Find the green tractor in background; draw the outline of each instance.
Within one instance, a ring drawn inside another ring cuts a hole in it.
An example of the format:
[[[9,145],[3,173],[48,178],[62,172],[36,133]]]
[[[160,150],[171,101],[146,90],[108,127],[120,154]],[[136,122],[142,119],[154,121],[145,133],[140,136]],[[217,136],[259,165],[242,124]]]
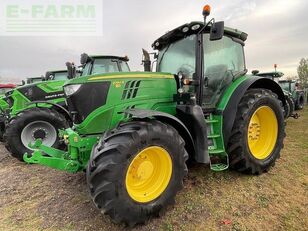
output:
[[[285,135],[285,126],[283,108],[286,103],[283,91],[277,83],[267,78],[247,75],[243,48],[248,34],[238,30],[225,27],[223,22],[215,22],[213,18],[208,22],[193,22],[182,25],[170,31],[155,41],[152,46],[157,52],[156,72],[107,73],[81,77],[70,80],[65,84],[64,89],[68,110],[73,121],[74,126],[58,132],[66,145],[65,149],[61,150],[46,146],[39,138],[30,147],[35,151],[24,155],[24,162],[43,165],[70,172],[86,171],[87,182],[91,197],[97,208],[103,213],[109,215],[114,222],[118,223],[122,222],[130,226],[146,222],[149,218],[159,215],[161,210],[174,203],[176,194],[183,186],[183,179],[187,172],[186,162],[188,158],[198,163],[209,164],[212,170],[221,171],[230,168],[248,174],[261,174],[269,169],[280,155]],[[203,12],[204,18],[209,15],[209,6],[205,6]],[[144,61],[146,71],[151,67],[149,59]]]
[[[44,77],[30,77],[25,80],[27,81],[22,80],[22,85],[29,84],[31,84],[40,82],[44,81]]]
[[[285,118],[293,117],[294,119],[298,119],[299,117],[298,113],[295,113],[295,108],[296,110],[295,104],[296,100],[293,97],[292,93],[291,93],[283,88],[281,89],[283,90],[285,97],[286,103],[284,108],[284,112]],[[251,72],[258,76],[260,76],[270,78],[275,81],[278,82],[279,82],[279,78],[281,78],[284,74],[285,73],[274,71],[276,72],[269,72],[259,73],[259,71],[255,70]],[[283,87],[282,84],[281,87]]]
[[[9,107],[9,105],[6,101],[5,98],[5,94],[15,88],[17,86],[14,84],[0,84],[0,139],[1,143],[3,141],[3,137],[4,125],[6,116],[5,115],[6,111]]]
[[[305,95],[304,90],[300,89],[300,84],[295,80],[280,80],[279,83],[280,86],[285,90],[289,92],[292,96],[293,97],[295,106],[295,110],[301,110],[304,108],[305,102]]]
[[[76,77],[76,71],[69,73],[65,70],[63,71],[51,71],[47,72],[44,81],[33,84],[29,84],[15,89],[5,96],[10,108],[9,115],[7,112],[6,124],[3,124],[4,135],[6,148],[11,152],[12,156],[22,161],[24,152],[30,153],[31,149],[28,148],[28,144],[38,139],[42,140],[44,145],[59,148],[63,146],[61,141],[58,136],[58,130],[66,128],[71,125],[71,119],[67,110],[63,89],[64,83],[69,79]],[[77,75],[89,75],[99,73],[121,72],[122,71],[128,72],[129,68],[127,62],[127,57],[107,56],[89,56],[84,53],[81,57],[81,63],[82,71],[77,71]],[[73,64],[67,63],[70,67]]]

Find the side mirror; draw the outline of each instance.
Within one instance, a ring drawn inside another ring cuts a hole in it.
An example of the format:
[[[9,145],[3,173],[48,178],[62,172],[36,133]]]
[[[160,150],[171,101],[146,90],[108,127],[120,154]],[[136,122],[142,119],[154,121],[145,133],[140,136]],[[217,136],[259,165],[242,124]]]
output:
[[[75,78],[76,74],[76,68],[74,64],[75,63],[66,62],[67,69],[68,73],[68,79],[72,79]]]
[[[26,84],[24,80],[22,80],[22,85],[25,85]]]
[[[89,54],[84,53],[82,54],[81,55],[80,61],[81,65],[85,65],[87,62],[91,60],[91,58],[87,55]]]
[[[143,58],[142,62],[144,67],[144,71],[147,72],[151,72],[151,63],[150,54],[144,49],[142,49],[143,53]]]
[[[222,38],[224,34],[224,21],[219,21],[221,22],[216,22],[211,26],[210,33],[210,41],[213,41],[222,39]]]
[[[252,73],[253,75],[257,75],[259,72],[259,70],[253,70]]]

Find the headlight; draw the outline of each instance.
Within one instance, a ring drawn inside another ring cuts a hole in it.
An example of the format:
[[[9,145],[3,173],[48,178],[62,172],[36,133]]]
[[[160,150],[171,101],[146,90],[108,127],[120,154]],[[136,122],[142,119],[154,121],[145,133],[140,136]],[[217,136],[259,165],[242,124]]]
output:
[[[82,84],[75,84],[71,85],[68,85],[64,86],[64,91],[67,97],[68,96],[69,96],[75,93],[80,88]]]

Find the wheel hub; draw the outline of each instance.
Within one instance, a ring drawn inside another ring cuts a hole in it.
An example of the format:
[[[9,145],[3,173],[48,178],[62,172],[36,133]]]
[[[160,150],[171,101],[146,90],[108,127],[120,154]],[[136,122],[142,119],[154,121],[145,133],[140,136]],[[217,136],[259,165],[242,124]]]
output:
[[[47,135],[46,130],[40,129],[36,129],[38,130],[34,130],[33,133],[33,138],[35,139],[39,139],[39,138],[43,140],[45,139]]]
[[[141,203],[145,203],[153,200],[160,196],[167,187],[171,178],[172,172],[172,161],[170,156],[168,152],[164,149],[160,147],[156,146],[151,146],[143,150],[136,155],[131,162],[128,168],[126,176],[126,188],[128,193],[130,197],[136,201]]]
[[[255,158],[260,159],[265,159],[270,156],[275,147],[277,139],[278,131],[278,123],[277,118],[273,110],[268,106],[261,106],[255,111],[250,120],[248,127],[248,145],[251,153]]]
[[[46,121],[41,120],[39,121],[34,121],[26,125],[23,129],[20,135],[21,140],[23,145],[26,147],[30,149],[29,146],[30,143],[34,143],[36,139],[42,139],[44,145],[49,146],[53,146],[57,139],[57,131],[55,127],[50,123]]]
[[[260,127],[261,129],[261,127],[259,123],[250,123],[249,126],[249,131],[248,129],[249,135],[249,139],[252,140],[258,140],[260,136],[261,131]]]

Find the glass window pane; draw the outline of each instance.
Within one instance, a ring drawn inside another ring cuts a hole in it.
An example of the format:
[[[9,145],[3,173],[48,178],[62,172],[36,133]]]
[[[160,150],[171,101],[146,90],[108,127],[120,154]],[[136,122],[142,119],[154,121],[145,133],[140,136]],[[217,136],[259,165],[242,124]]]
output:
[[[67,80],[68,79],[67,76],[67,72],[58,72],[60,73],[55,73],[53,79],[54,80]]]
[[[195,49],[196,37],[194,34],[183,39],[171,44],[159,52],[158,62],[157,67],[157,72],[166,72],[176,74],[180,71],[187,76],[191,77],[195,71]]]
[[[113,62],[112,60],[108,59],[96,59],[94,62],[92,70],[92,75],[106,73],[118,72],[119,71],[118,67],[117,62]]]

